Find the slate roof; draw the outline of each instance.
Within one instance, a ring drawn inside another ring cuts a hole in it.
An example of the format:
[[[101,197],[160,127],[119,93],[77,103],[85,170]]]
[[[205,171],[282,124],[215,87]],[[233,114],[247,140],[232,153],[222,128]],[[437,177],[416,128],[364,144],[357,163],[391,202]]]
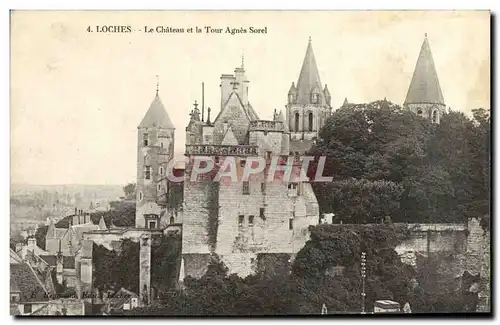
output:
[[[175,128],[158,94],[157,93],[154,99],[139,126],[139,128],[158,127],[170,129],[175,129]]]
[[[249,103],[248,102],[247,111],[247,112],[249,116],[251,119],[252,120],[259,120],[258,114],[257,114],[253,108],[253,106]]]
[[[56,266],[57,262],[57,256],[53,255],[40,255],[42,256],[38,256],[43,260],[50,266]]]
[[[445,104],[434,63],[433,58],[428,40],[426,36],[422,44],[420,52],[415,69],[404,104],[408,104],[429,103],[445,105]]]
[[[320,95],[320,103],[326,103],[325,97],[321,83],[317,66],[312,46],[311,39],[309,39],[308,45],[296,87],[297,97],[297,104],[306,105],[311,102],[311,95],[312,92],[315,87]]]
[[[74,232],[76,236],[77,240],[81,240],[83,237],[83,233],[95,230],[99,230],[100,229],[99,225],[96,225],[92,223],[86,223],[88,224],[84,224],[76,225],[71,227]]]
[[[10,264],[10,279],[11,283],[10,288],[20,291],[20,303],[27,302],[35,302],[48,301],[48,294],[44,287],[42,286],[41,281],[35,271],[26,263],[20,264]]]

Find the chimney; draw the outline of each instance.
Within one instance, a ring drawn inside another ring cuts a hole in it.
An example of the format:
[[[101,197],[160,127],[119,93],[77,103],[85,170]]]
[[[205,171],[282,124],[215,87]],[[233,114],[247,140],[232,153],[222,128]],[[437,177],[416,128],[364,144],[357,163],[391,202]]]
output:
[[[222,75],[221,76],[221,85],[220,83],[221,91],[221,103],[220,107],[222,110],[222,107],[226,101],[229,97],[233,90],[233,84],[235,80],[235,79],[234,75],[230,74],[224,74]]]
[[[28,238],[28,248],[33,248],[37,245],[36,243],[36,239],[35,237],[32,237]]]

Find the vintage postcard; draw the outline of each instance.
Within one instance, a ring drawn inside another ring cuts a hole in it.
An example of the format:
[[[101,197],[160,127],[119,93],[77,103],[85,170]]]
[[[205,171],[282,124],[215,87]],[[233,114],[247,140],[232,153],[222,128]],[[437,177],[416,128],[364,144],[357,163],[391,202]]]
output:
[[[365,315],[393,313],[406,315],[454,313],[491,314],[490,174],[490,11],[11,11],[10,15],[11,176],[10,211],[10,313],[22,316],[123,315],[186,316]]]

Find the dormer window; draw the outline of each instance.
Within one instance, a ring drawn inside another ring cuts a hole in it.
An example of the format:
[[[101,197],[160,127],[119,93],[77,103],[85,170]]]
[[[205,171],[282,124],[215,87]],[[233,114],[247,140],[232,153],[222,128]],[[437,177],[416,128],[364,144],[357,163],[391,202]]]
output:
[[[314,104],[318,104],[319,100],[319,94],[317,93],[313,93],[311,96],[311,103]]]

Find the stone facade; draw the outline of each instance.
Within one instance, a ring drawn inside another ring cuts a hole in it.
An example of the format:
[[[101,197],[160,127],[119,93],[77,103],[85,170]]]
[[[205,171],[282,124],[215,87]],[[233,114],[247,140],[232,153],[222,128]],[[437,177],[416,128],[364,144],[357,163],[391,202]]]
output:
[[[215,253],[228,268],[229,272],[244,276],[251,274],[257,269],[260,254],[286,254],[288,260],[302,248],[309,237],[308,226],[317,224],[319,220],[319,210],[316,198],[309,183],[302,180],[274,180],[269,182],[267,176],[273,159],[277,158],[287,161],[290,150],[290,133],[283,112],[274,112],[273,120],[260,120],[249,102],[248,93],[248,82],[243,65],[235,70],[235,75],[221,75],[221,109],[213,123],[208,116],[206,122],[200,115],[197,105],[192,109],[190,122],[186,128],[186,156],[190,159],[185,170],[182,234],[183,276],[199,277],[205,273],[207,264]],[[223,178],[214,181],[214,173],[193,177],[193,168],[200,156],[213,162],[215,171],[224,171],[232,167],[227,162],[234,161],[238,181]],[[247,181],[242,180],[242,174],[247,162],[256,157],[265,158],[266,164],[263,172],[250,177]],[[296,164],[300,167],[300,160],[295,159]]]
[[[293,82],[287,95],[288,99],[286,107],[287,124],[290,131],[290,151],[294,153],[303,154],[310,148],[314,141],[318,136],[320,130],[331,113],[331,96],[327,85],[323,88],[321,82],[312,47],[311,39],[308,45],[300,74],[296,86]]]
[[[170,217],[166,212],[168,185],[167,177],[168,163],[173,156],[174,148],[174,139],[175,129],[161,101],[157,93],[149,109],[138,127],[137,164],[136,209],[136,227],[141,228],[159,228],[168,223]]]

